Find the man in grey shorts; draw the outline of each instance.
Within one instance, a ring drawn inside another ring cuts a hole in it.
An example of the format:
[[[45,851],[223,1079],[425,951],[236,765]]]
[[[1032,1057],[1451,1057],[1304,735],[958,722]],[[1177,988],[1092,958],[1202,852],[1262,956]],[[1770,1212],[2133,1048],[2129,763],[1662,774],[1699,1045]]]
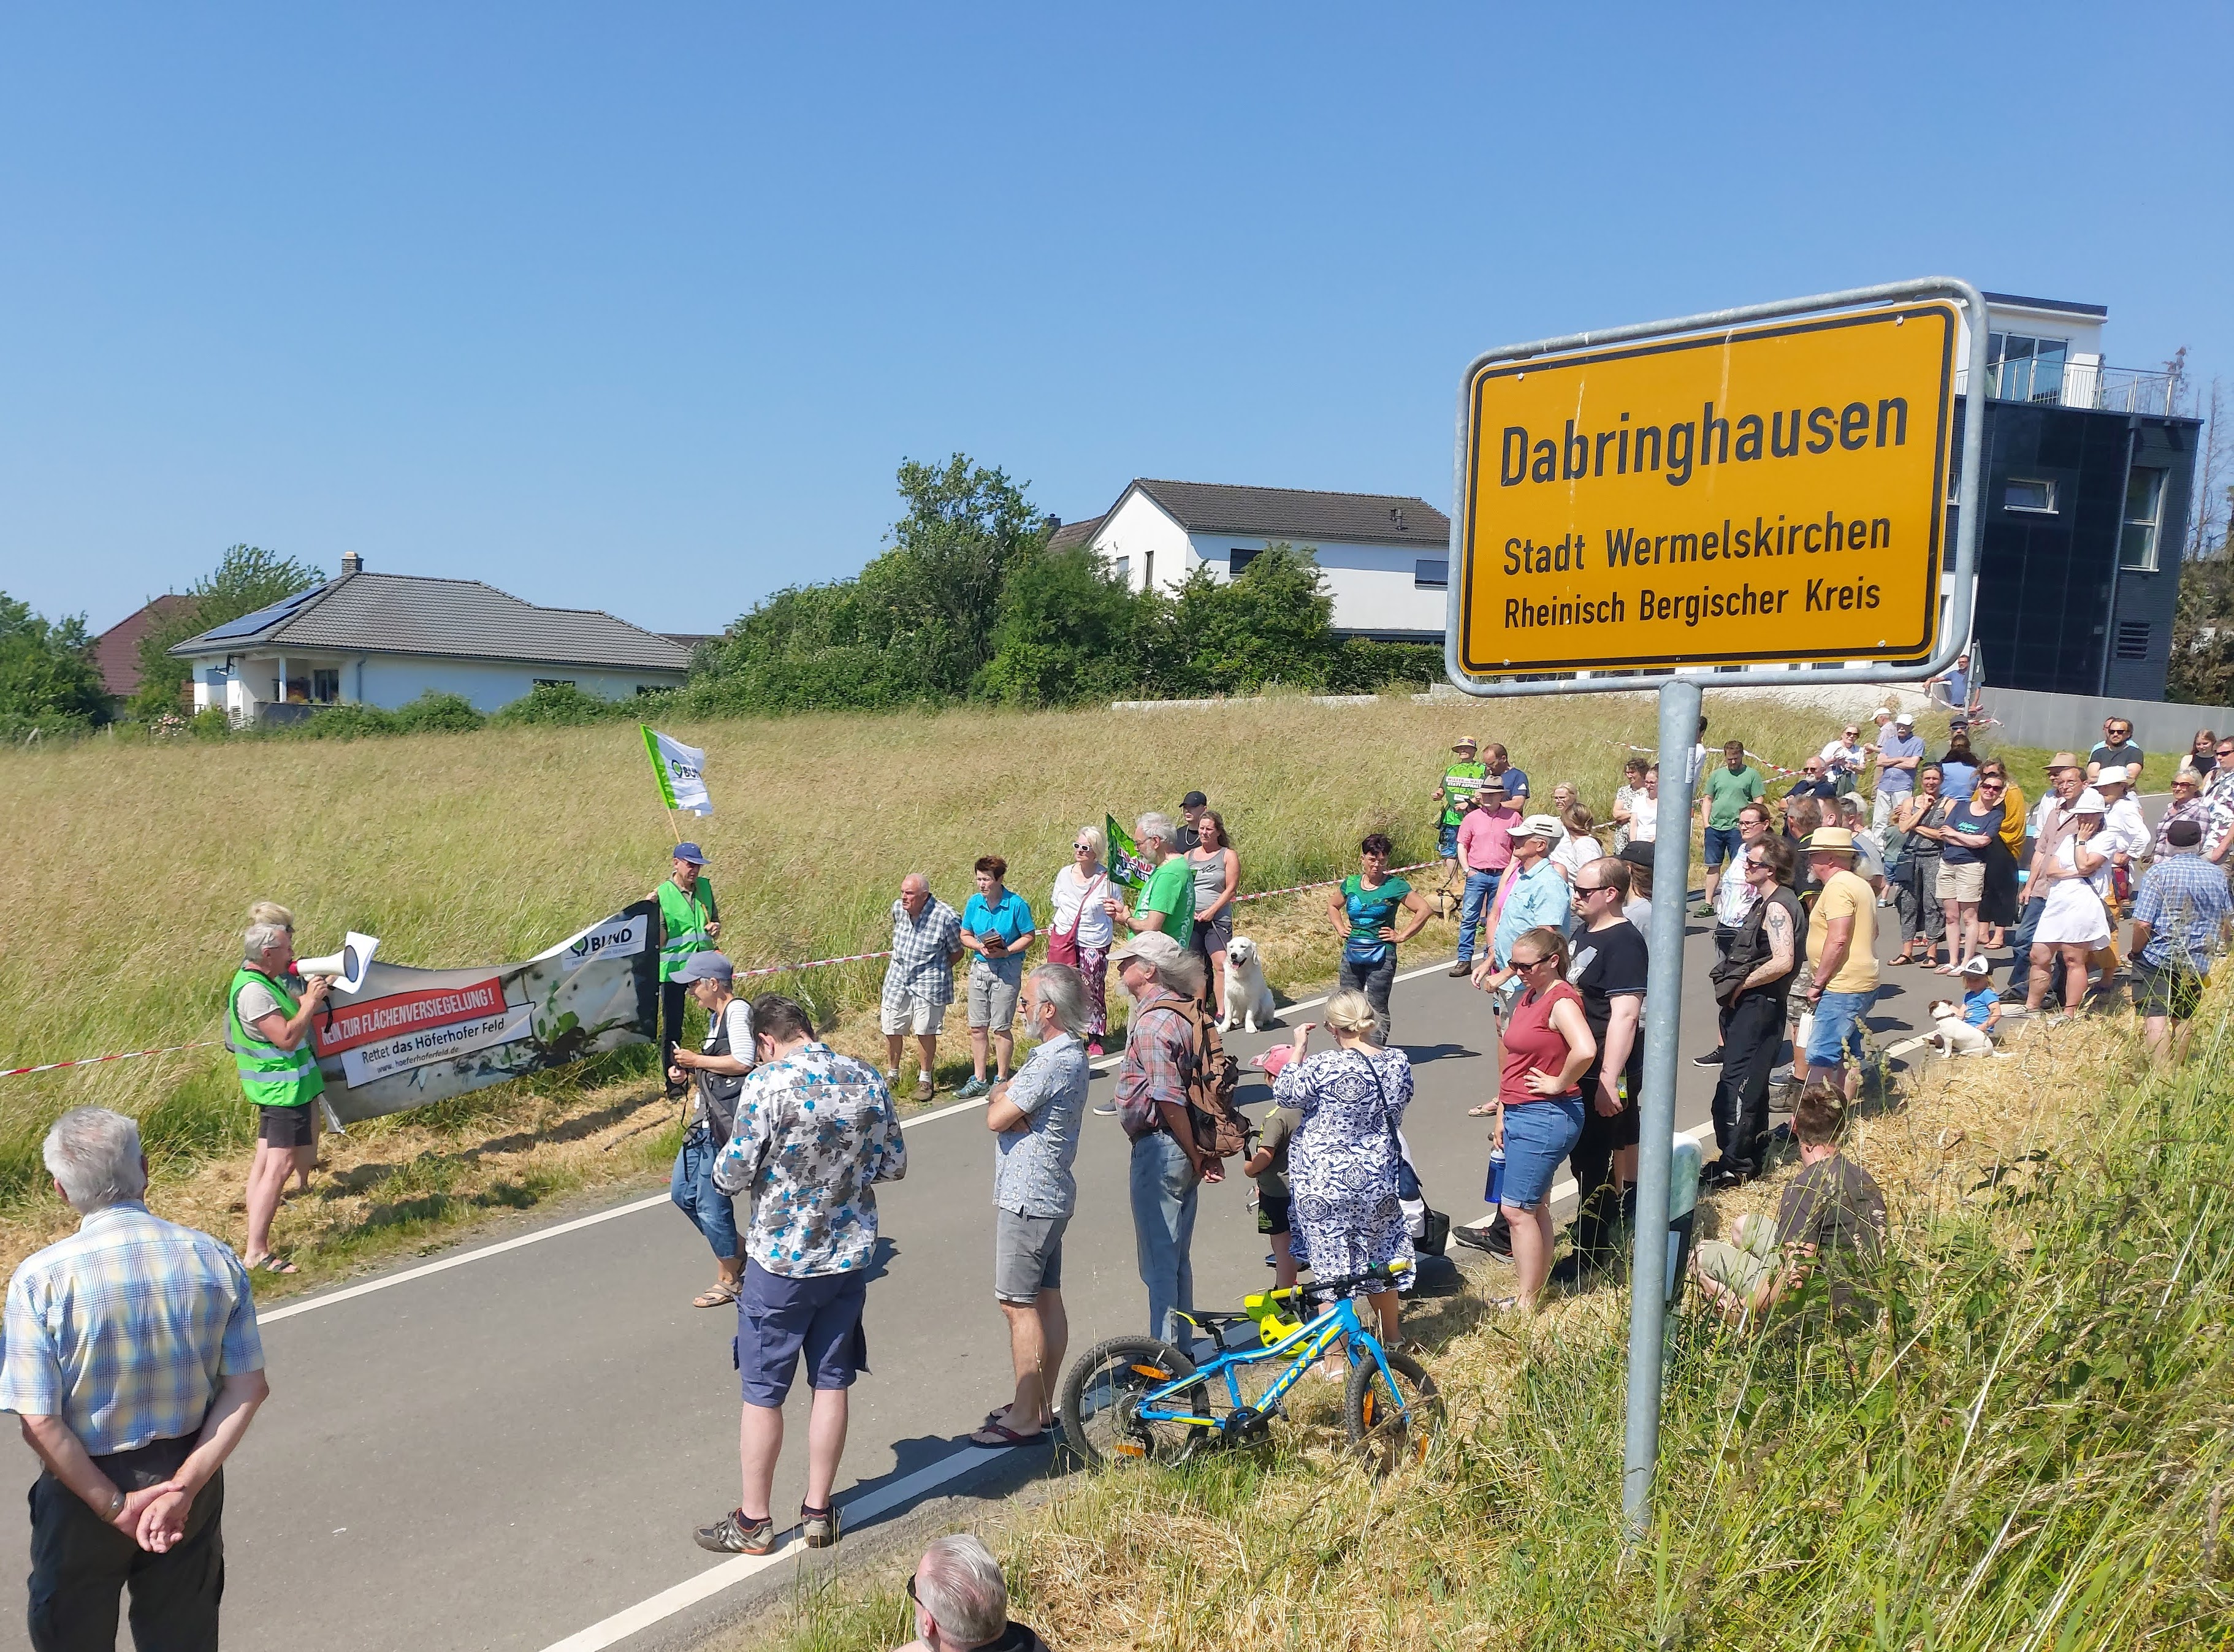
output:
[[[1022,985],[1022,1002],[1026,1033],[1042,1041],[1013,1078],[993,1088],[988,1108],[987,1126],[996,1134],[995,1290],[1009,1329],[1016,1385],[1012,1403],[989,1414],[971,1442],[989,1447],[1032,1443],[1053,1423],[1052,1386],[1067,1348],[1068,1323],[1060,1289],[1062,1237],[1077,1200],[1073,1169],[1091,1074],[1082,1038],[1089,1024],[1085,982],[1075,969],[1049,963],[1033,969]]]

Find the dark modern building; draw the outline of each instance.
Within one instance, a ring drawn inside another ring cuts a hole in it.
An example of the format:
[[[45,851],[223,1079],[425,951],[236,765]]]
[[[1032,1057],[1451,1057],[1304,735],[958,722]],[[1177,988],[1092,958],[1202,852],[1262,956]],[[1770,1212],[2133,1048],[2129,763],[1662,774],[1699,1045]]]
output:
[[[1988,423],[1980,501],[1950,500],[1950,532],[1962,508],[1983,509],[1972,634],[1979,666],[1994,687],[2142,700],[2162,700],[2170,656],[2171,632],[2202,424],[2183,411],[2185,388],[2173,374],[2108,367],[2100,350],[2106,307],[1989,293],[1989,369],[1983,397],[1965,394],[1958,403],[1956,463],[1959,466],[1961,423],[1973,405],[1983,406]]]

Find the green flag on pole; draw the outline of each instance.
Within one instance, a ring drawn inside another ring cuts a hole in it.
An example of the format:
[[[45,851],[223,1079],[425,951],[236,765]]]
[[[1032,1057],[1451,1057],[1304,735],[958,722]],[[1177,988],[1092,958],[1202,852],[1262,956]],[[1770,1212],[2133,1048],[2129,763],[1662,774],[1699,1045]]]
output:
[[[667,809],[708,816],[714,812],[704,778],[704,754],[702,749],[689,748],[645,725],[639,725],[646,749]]]
[[[1140,853],[1134,839],[1123,829],[1112,814],[1106,817],[1106,833],[1108,848],[1108,874],[1112,882],[1128,890],[1146,886],[1155,869]]]

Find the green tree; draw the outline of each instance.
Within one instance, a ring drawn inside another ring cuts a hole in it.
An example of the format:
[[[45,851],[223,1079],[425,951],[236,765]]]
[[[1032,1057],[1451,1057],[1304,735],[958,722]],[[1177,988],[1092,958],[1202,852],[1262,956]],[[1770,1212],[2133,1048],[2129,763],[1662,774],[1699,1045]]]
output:
[[[2165,694],[2172,701],[2210,706],[2234,706],[2234,557],[2223,551],[2188,560],[2182,568],[2175,611]]]
[[[1082,547],[1029,556],[1009,575],[993,635],[994,652],[979,681],[983,696],[1015,706],[1063,705],[1120,694],[1137,686],[1143,669],[1133,648],[1143,603],[1097,556]]]
[[[1253,693],[1271,682],[1323,689],[1333,673],[1342,646],[1331,624],[1332,602],[1310,550],[1277,541],[1255,556],[1238,577],[1222,581],[1205,567],[1199,567],[1182,583],[1171,606],[1168,624],[1176,648],[1161,650],[1171,680],[1164,691],[1178,695]]]
[[[112,714],[112,703],[91,654],[91,642],[82,615],[52,623],[31,611],[28,604],[0,594],[0,730],[10,734],[35,728],[50,735],[107,722]]]
[[[238,543],[225,551],[216,569],[195,582],[186,594],[190,600],[150,628],[139,644],[142,682],[131,703],[137,715],[150,718],[178,709],[190,669],[186,662],[171,657],[167,651],[180,642],[324,583],[324,574],[315,565],[259,547]]]

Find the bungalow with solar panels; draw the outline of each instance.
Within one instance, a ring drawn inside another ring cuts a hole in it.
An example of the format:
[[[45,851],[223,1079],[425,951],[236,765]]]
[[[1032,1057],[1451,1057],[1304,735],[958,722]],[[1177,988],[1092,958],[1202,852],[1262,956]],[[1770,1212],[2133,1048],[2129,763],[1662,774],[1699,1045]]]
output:
[[[647,631],[601,611],[539,607],[477,581],[365,572],[360,557],[349,553],[337,578],[186,640],[168,651],[192,663],[193,709],[224,708],[236,725],[299,720],[328,705],[356,704],[396,709],[430,690],[459,695],[486,713],[520,698],[540,684],[566,684],[609,700],[683,685],[695,639]]]
[[[1283,541],[1313,553],[1333,605],[1332,625],[1339,634],[1382,641],[1440,643],[1447,621],[1450,527],[1445,514],[1421,498],[1136,479],[1103,515],[1069,526],[1057,522],[1050,543],[1055,549],[1087,546],[1132,588],[1173,590],[1198,568],[1209,568],[1215,578],[1236,578],[1268,545]]]

